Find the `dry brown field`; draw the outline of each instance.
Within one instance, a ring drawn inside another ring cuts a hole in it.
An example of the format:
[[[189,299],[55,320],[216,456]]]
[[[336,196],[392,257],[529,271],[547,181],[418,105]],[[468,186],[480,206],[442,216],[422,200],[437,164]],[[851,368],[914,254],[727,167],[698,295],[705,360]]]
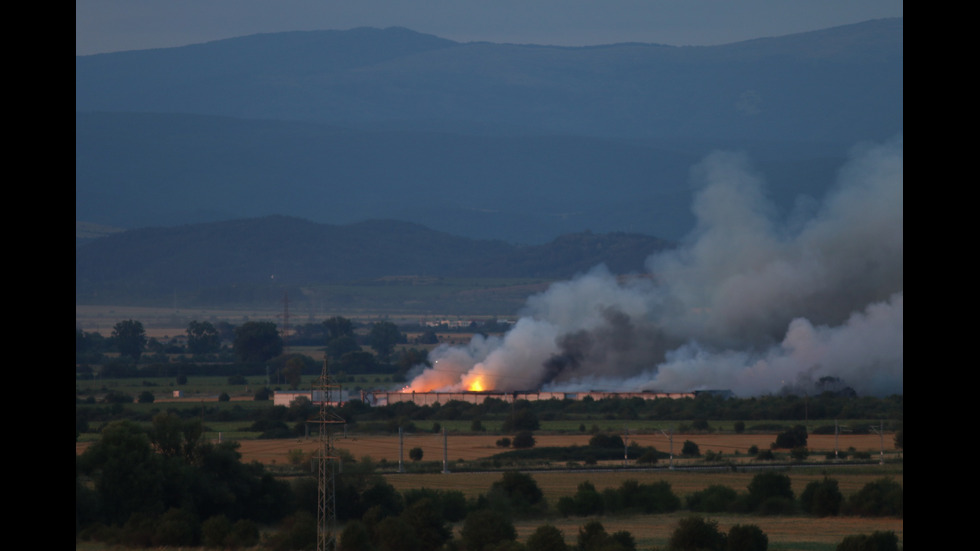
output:
[[[728,455],[738,453],[749,459],[748,451],[753,445],[766,450],[775,439],[775,434],[676,434],[674,438],[674,452],[678,456],[682,441],[690,440],[698,444],[702,454],[710,450]],[[267,440],[241,440],[239,449],[244,462],[256,461],[265,465],[288,464],[291,450],[298,450],[310,454],[318,448],[316,437]],[[399,461],[400,447],[398,437],[393,435],[349,436],[336,435],[335,447],[347,451],[356,459],[368,457],[375,461],[385,460],[393,463]],[[458,460],[473,461],[489,457],[502,451],[496,444],[500,435],[450,435],[446,440],[447,460],[452,463]],[[883,443],[885,454],[895,454],[893,435],[886,433],[883,438],[876,435],[840,435],[836,443],[840,450],[851,449],[878,454]],[[422,448],[424,461],[443,460],[444,441],[442,434],[405,435],[401,448],[404,461],[408,462],[408,450],[417,447]],[[587,445],[591,436],[587,434],[559,435],[535,435],[536,447]],[[670,442],[661,434],[638,434],[630,436],[630,442],[636,442],[642,446],[652,446],[663,452],[670,451]],[[835,437],[831,435],[808,435],[808,446],[814,454],[820,456],[834,449]],[[76,453],[81,453],[89,444],[84,442],[76,442]],[[676,465],[688,461],[677,457]]]

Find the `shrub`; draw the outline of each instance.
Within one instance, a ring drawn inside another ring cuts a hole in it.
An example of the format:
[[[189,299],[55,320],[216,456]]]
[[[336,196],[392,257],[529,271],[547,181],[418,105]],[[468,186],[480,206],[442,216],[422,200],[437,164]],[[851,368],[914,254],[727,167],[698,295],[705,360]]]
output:
[[[775,456],[772,450],[763,450],[758,452],[755,459],[762,460],[766,460],[770,461],[775,459]]]
[[[527,549],[537,551],[568,551],[568,546],[564,540],[563,534],[559,529],[552,525],[542,525],[537,528],[528,538],[526,543]]]
[[[787,505],[793,502],[794,497],[791,487],[791,480],[787,475],[774,471],[765,471],[754,476],[748,486],[749,505],[758,512],[765,514],[780,514],[792,508]]]
[[[602,496],[591,482],[587,481],[583,481],[578,486],[576,493],[571,497],[563,497],[559,499],[557,506],[560,514],[566,517],[571,516],[582,516],[597,515],[602,513],[604,508],[604,501]]]
[[[207,547],[217,547],[224,548],[226,539],[231,532],[232,524],[228,517],[222,514],[208,518],[202,525],[202,543]]]
[[[692,493],[687,496],[687,506],[691,511],[705,513],[718,513],[731,511],[738,498],[737,492],[733,489],[727,486],[721,485],[711,485],[703,490]]]
[[[417,462],[422,460],[423,456],[423,451],[421,447],[415,447],[409,450],[409,458],[413,461]]]
[[[864,516],[892,516],[903,517],[903,487],[888,476],[868,483],[860,490],[851,496],[847,503],[849,512],[853,514]]]
[[[275,551],[288,551],[296,549],[307,549],[316,547],[317,535],[317,524],[314,515],[306,511],[299,511],[284,519],[278,531],[270,534],[266,537],[263,547]]]
[[[797,425],[792,428],[777,435],[776,440],[772,447],[776,449],[791,449],[795,448],[806,447],[807,443],[807,431],[805,426],[801,425]]]
[[[669,538],[667,547],[668,551],[724,551],[726,536],[718,530],[718,522],[707,520],[699,516],[690,516],[680,520]]]
[[[632,479],[624,481],[615,493],[610,492],[606,502],[607,509],[613,512],[624,510],[633,510],[648,514],[666,513],[678,510],[681,505],[681,500],[673,492],[668,482],[662,480],[651,484],[641,484]]]
[[[197,545],[200,539],[200,525],[196,517],[187,510],[176,508],[172,508],[162,515],[155,523],[153,542],[155,546],[172,546],[176,547]]]
[[[843,500],[843,495],[839,489],[838,482],[839,481],[825,477],[822,481],[813,481],[809,483],[801,494],[800,499],[802,509],[807,513],[818,516],[834,516],[839,514]]]
[[[528,449],[534,447],[536,442],[531,431],[520,431],[514,437],[512,443],[513,447],[519,449]]]
[[[464,547],[468,551],[482,551],[492,549],[504,542],[516,540],[517,534],[513,523],[501,512],[491,509],[479,509],[466,516],[461,532],[461,537]]]
[[[619,531],[609,535],[600,521],[594,520],[587,523],[579,529],[577,544],[577,548],[581,551],[634,551],[636,548],[635,541],[631,533],[627,531]]]
[[[657,450],[653,448],[648,448],[650,449],[645,450],[641,456],[635,461],[640,464],[655,464],[658,460],[658,454]]]
[[[589,441],[589,446],[595,448],[613,448],[620,449],[624,447],[624,442],[621,436],[607,433],[599,433],[591,437]]]
[[[543,493],[535,481],[530,475],[516,471],[508,471],[503,474],[502,478],[491,485],[490,492],[500,492],[506,497],[510,505],[517,511],[526,511],[533,507],[547,506]]]
[[[745,525],[735,524],[729,531],[727,537],[725,551],[767,551],[768,547],[768,537],[757,525]]]
[[[698,445],[692,441],[688,440],[683,443],[681,454],[687,457],[695,457],[700,456],[700,453]]]
[[[864,534],[858,535],[853,535],[845,537],[835,550],[839,551],[898,551],[898,537],[893,531],[877,531],[869,535]]]

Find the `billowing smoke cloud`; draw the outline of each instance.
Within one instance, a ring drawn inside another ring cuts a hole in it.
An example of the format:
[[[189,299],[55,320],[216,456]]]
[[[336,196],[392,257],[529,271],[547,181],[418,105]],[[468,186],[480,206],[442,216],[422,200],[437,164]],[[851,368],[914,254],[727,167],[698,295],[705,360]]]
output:
[[[448,390],[471,389],[524,390],[688,391],[702,389],[729,389],[742,396],[813,389],[819,381],[838,380],[863,394],[883,395],[903,392],[903,139],[899,137],[889,143],[857,147],[822,206],[791,213],[781,219],[765,198],[763,183],[742,154],[714,153],[691,171],[698,190],[692,207],[699,223],[678,248],[648,258],[648,273],[617,277],[601,266],[529,299],[515,327],[501,338],[476,337],[465,347],[439,347],[430,354],[431,368],[423,370],[408,387],[414,390]]]

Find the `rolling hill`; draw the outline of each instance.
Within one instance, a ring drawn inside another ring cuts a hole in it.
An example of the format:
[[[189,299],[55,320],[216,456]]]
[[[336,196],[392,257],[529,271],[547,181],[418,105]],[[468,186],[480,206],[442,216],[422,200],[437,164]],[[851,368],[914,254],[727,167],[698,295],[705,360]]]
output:
[[[640,272],[647,256],[672,245],[657,238],[635,234],[569,234],[543,245],[517,245],[455,236],[410,223],[386,220],[367,221],[343,226],[320,224],[293,217],[274,216],[259,218],[168,227],[145,228],[116,233],[86,242],[76,247],[76,304],[166,303],[177,293],[189,304],[198,305],[279,301],[285,288],[293,301],[304,301],[311,288],[352,283],[379,285],[398,280],[414,285],[450,279],[549,280],[564,279],[603,263],[615,273]]]

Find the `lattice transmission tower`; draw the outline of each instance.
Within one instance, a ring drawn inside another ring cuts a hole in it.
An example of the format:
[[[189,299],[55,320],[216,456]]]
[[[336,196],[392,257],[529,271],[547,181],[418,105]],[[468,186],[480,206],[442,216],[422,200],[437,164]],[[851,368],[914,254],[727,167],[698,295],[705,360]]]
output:
[[[331,380],[327,359],[324,357],[321,376],[313,382],[313,394],[315,400],[319,400],[320,405],[318,421],[319,427],[319,446],[317,462],[318,474],[318,511],[317,534],[317,551],[334,551],[336,547],[336,482],[338,457],[335,453],[333,442],[333,432],[336,427],[345,423],[344,419],[335,413],[332,403],[340,403],[340,386]]]

